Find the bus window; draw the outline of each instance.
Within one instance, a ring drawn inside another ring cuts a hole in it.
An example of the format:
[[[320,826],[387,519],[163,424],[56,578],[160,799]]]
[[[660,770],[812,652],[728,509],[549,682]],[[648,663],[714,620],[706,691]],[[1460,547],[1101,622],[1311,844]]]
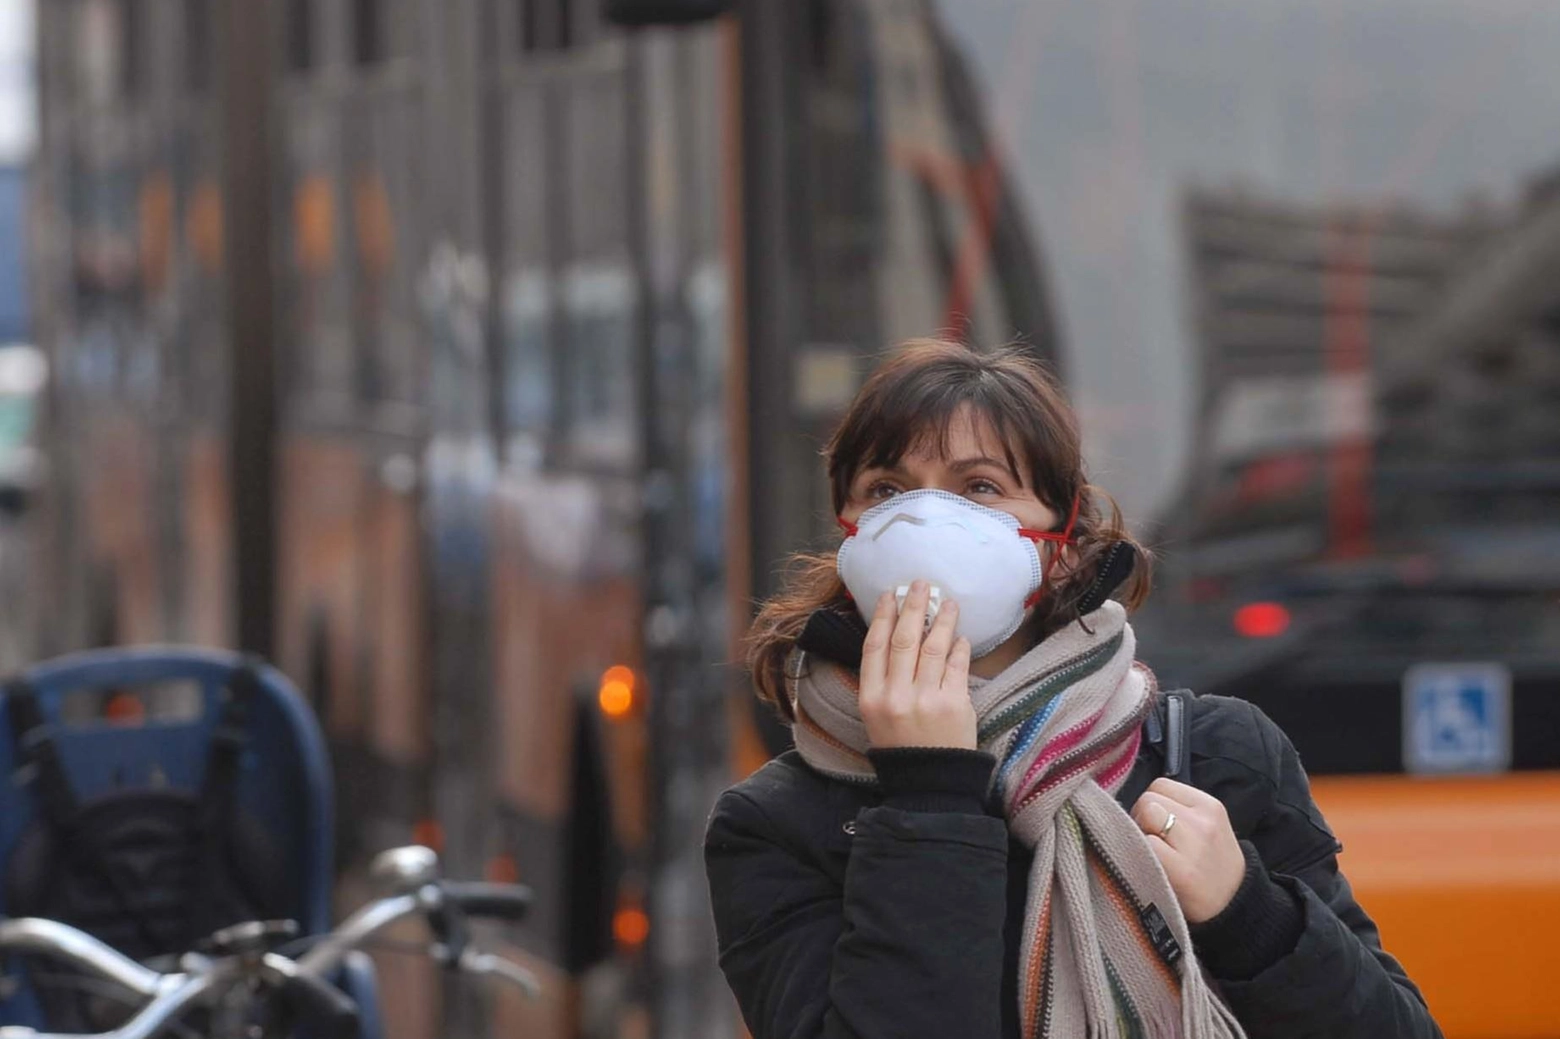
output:
[[[567,186],[565,227],[568,262],[561,287],[564,319],[561,337],[564,439],[568,462],[623,473],[635,464],[638,429],[636,415],[637,378],[635,362],[637,283],[626,261],[628,231],[624,103],[622,71],[614,70],[579,78],[563,98],[566,125],[563,182]]]
[[[494,252],[503,269],[499,304],[502,434],[509,460],[523,469],[540,466],[553,449],[558,411],[556,385],[559,369],[553,354],[555,281],[550,260],[558,215],[551,204],[548,163],[543,161],[550,139],[544,92],[533,82],[505,82],[496,79],[491,88],[504,94],[504,111],[495,150],[500,158],[493,173],[502,202],[501,240]]]
[[[78,101],[87,106],[100,106],[108,104],[118,91],[123,80],[122,63],[125,56],[122,45],[123,40],[120,26],[124,11],[107,0],[90,0],[75,10],[74,45],[71,50],[74,60],[74,92]]]
[[[202,95],[209,90],[211,83],[211,50],[214,42],[211,31],[210,5],[209,0],[183,0],[184,88],[190,95]]]
[[[401,240],[416,220],[405,160],[396,161],[396,152],[404,153],[404,111],[375,112],[375,135],[386,138],[384,146],[376,141],[373,148],[380,166],[359,171],[352,180],[352,218],[356,252],[354,292],[355,319],[364,400],[416,403],[422,398],[421,357],[416,319],[409,306],[413,296],[405,258],[409,244]]]
[[[717,17],[727,12],[733,5],[732,0],[604,0],[604,13],[607,20],[626,26],[685,25]]]
[[[532,53],[541,49],[541,14],[537,0],[518,0],[516,20],[519,50],[524,54]]]
[[[622,72],[614,71],[581,79],[566,95],[564,111],[568,128],[563,185],[567,192],[568,257],[573,261],[626,255],[628,230],[627,202],[625,106],[622,90]]]
[[[574,45],[575,25],[575,10],[572,0],[554,0],[554,12],[555,26],[554,37],[557,49],[566,50]]]
[[[313,20],[314,10],[312,0],[288,0],[285,13],[286,31],[285,63],[287,72],[296,75],[304,75],[310,72],[316,64],[316,33]]]
[[[515,15],[518,50],[524,55],[566,51],[583,43],[586,35],[585,14],[579,7],[578,0],[517,0]]]
[[[636,292],[634,281],[626,265],[579,267],[566,274],[562,292],[566,333],[563,338],[568,355],[566,396],[567,424],[564,439],[570,464],[622,473],[635,465],[637,450],[636,368],[634,357]]]
[[[509,275],[503,291],[501,324],[503,349],[503,411],[507,457],[523,468],[534,468],[541,463],[553,417],[553,361],[549,347],[551,312],[551,280],[543,270],[523,269]]]
[[[143,29],[144,17],[146,12],[145,0],[122,0],[119,21],[119,45],[121,56],[119,66],[121,95],[127,99],[139,96],[147,85],[148,72],[145,48],[147,43]]]
[[[382,0],[353,0],[353,53],[356,64],[360,66],[375,65],[385,57],[385,29]]]

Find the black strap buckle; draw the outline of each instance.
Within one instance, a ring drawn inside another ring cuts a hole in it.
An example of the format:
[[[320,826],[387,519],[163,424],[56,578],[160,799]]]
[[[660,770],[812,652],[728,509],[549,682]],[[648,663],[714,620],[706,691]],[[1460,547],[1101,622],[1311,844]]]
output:
[[[1162,693],[1158,702],[1145,720],[1146,735],[1150,744],[1162,750],[1164,763],[1162,775],[1184,783],[1190,782],[1190,753],[1189,712],[1187,701],[1192,695],[1189,690],[1181,689]]]

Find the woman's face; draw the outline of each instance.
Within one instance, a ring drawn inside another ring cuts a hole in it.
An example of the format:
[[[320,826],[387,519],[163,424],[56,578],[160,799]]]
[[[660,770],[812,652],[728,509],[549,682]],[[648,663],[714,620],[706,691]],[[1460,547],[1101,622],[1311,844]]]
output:
[[[892,468],[873,467],[860,470],[851,482],[848,500],[841,517],[853,524],[864,511],[897,494],[923,489],[938,489],[961,495],[970,501],[1014,515],[1022,527],[1034,530],[1052,530],[1061,518],[1038,498],[1025,475],[1008,470],[1001,441],[988,421],[968,406],[957,411],[948,430],[946,455],[939,455],[935,438],[904,455]]]

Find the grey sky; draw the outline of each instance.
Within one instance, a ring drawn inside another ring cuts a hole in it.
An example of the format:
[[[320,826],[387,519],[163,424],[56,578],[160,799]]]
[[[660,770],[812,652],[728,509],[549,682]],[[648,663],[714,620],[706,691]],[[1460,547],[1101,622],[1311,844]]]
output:
[[[1069,367],[1097,477],[1139,518],[1165,507],[1183,474],[1195,392],[1177,232],[1177,201],[1186,185],[1243,186],[1296,201],[1380,201],[1389,196],[1438,210],[1454,210],[1476,194],[1495,201],[1512,199],[1524,180],[1560,158],[1560,4],[1504,0],[935,0],[938,9],[989,93],[1010,95],[992,106],[1019,115],[1007,129],[1015,174],[1037,230],[1061,313]]]

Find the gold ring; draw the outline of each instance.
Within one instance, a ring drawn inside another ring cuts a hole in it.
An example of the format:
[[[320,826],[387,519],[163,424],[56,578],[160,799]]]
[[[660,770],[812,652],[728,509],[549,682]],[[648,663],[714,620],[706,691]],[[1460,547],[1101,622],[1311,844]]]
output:
[[[1160,839],[1166,839],[1176,822],[1177,818],[1174,812],[1167,812],[1167,819],[1157,835]]]

